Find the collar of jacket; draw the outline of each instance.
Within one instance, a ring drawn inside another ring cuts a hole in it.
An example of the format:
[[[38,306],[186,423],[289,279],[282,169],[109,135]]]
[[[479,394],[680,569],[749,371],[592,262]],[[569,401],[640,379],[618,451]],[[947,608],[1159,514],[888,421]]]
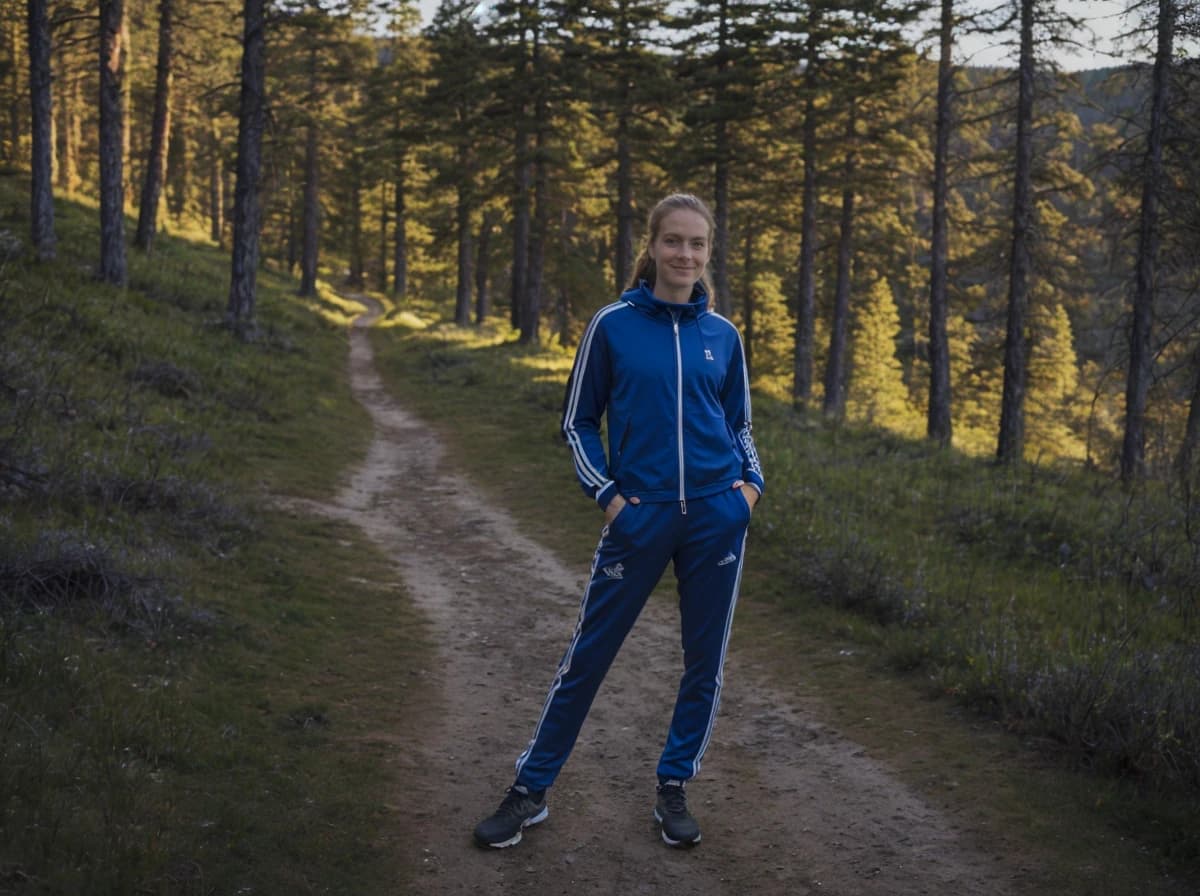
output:
[[[679,312],[681,320],[695,319],[707,311],[708,298],[700,282],[696,282],[691,297],[686,304],[667,302],[654,296],[652,289],[645,280],[640,280],[638,286],[625,291],[621,298],[643,312],[655,317],[672,318]]]

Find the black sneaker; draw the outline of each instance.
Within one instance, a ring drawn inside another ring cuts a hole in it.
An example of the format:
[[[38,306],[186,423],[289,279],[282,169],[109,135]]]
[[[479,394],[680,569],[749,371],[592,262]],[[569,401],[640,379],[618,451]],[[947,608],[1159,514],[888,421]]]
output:
[[[698,823],[688,810],[685,790],[682,782],[668,782],[657,786],[658,797],[653,817],[661,824],[662,840],[668,845],[674,847],[689,847],[701,841],[701,834]]]
[[[542,822],[548,815],[544,790],[532,792],[522,785],[514,784],[508,791],[496,813],[479,823],[474,830],[474,839],[478,845],[499,848],[513,846],[521,841],[523,828]]]

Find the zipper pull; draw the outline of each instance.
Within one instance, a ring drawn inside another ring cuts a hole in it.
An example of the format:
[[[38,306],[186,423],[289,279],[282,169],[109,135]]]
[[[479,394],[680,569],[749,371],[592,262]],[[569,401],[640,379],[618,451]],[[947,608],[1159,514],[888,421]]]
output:
[[[681,511],[681,515],[687,515],[687,509],[686,500],[680,500]]]

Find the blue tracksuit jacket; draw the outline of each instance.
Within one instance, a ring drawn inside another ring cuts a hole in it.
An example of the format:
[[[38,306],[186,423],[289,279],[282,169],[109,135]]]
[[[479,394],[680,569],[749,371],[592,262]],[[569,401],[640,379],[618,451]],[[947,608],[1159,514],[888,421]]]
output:
[[[765,484],[752,436],[749,388],[740,336],[731,322],[707,309],[707,296],[698,288],[687,305],[662,302],[644,282],[595,315],[581,341],[565,400],[562,431],[573,453],[576,471],[583,489],[604,508],[618,491],[626,498],[637,497],[646,502],[679,501],[705,497],[729,488],[739,478],[762,491]],[[601,418],[607,410],[608,450],[606,455],[601,437]]]

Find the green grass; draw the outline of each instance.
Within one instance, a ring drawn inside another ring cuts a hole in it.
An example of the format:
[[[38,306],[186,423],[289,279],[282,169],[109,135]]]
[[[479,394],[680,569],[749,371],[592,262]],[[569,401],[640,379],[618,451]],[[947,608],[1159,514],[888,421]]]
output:
[[[756,516],[736,644],[778,681],[791,682],[809,700],[823,702],[836,723],[888,760],[916,787],[981,826],[996,827],[1052,867],[1056,892],[1169,893],[1174,876],[1200,868],[1200,823],[1195,816],[1200,686],[1197,675],[1196,571],[1181,521],[1187,509],[1151,489],[1132,496],[1100,476],[1058,469],[1004,468],[880,433],[827,426],[762,397],[755,403],[755,432],[768,476],[768,493]],[[556,348],[521,348],[501,324],[469,331],[438,323],[429,309],[420,328],[397,325],[374,334],[377,358],[390,389],[442,431],[456,461],[517,514],[529,532],[567,557],[589,557],[599,516],[579,492],[557,428],[570,355]]]
[[[97,242],[94,209],[61,201],[57,207],[60,258],[48,266],[10,258],[0,270],[0,828],[0,893],[366,893],[391,891],[407,878],[390,849],[398,830],[388,803],[393,748],[380,733],[399,729],[426,708],[427,699],[403,687],[409,670],[424,667],[431,653],[420,618],[408,605],[391,566],[355,529],[284,509],[278,497],[329,498],[343,470],[365,454],[372,424],[349,393],[346,366],[348,306],[327,288],[319,300],[301,300],[285,277],[261,273],[256,338],[242,341],[220,325],[228,287],[228,254],[213,247],[162,235],[150,259],[131,250],[129,289],[105,287],[91,277]],[[0,227],[25,240],[27,180],[0,177]]]

